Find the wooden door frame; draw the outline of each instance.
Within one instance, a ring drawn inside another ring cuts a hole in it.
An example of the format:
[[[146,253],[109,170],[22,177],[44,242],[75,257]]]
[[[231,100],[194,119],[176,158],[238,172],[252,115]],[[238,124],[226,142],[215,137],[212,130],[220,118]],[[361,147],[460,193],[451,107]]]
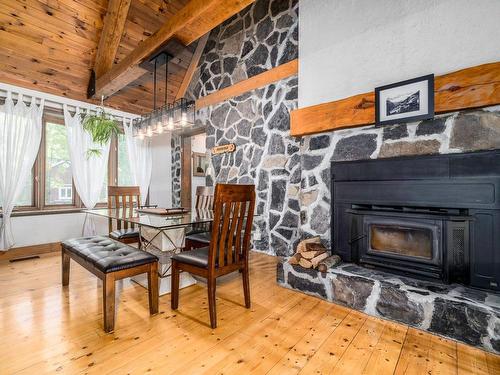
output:
[[[192,158],[191,141],[191,137],[196,135],[206,133],[206,128],[199,128],[181,135],[181,206],[190,209],[192,205],[191,193],[192,185]]]

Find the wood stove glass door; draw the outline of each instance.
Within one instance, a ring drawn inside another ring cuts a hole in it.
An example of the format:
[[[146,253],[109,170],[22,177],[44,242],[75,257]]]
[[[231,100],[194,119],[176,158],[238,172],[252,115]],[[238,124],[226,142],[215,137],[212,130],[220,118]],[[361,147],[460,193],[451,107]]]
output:
[[[385,218],[378,216],[365,216],[364,225],[365,232],[367,236],[366,254],[370,256],[381,257],[387,257],[421,263],[440,264],[441,260],[440,251],[441,221],[425,220]]]

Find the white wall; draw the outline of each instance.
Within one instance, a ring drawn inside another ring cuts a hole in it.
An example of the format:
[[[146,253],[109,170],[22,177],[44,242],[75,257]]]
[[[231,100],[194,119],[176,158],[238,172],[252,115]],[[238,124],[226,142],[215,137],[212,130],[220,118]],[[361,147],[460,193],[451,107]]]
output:
[[[299,25],[299,108],[340,99],[372,90],[377,86],[432,73],[437,75],[480,64],[500,60],[500,1],[495,0],[300,0]]]
[[[14,248],[20,247],[57,242],[71,238],[80,237],[82,233],[83,224],[85,219],[85,214],[81,213],[69,213],[67,214],[41,215],[12,217],[12,227],[15,243]],[[107,221],[103,218],[95,217],[96,227],[98,234],[107,234]]]
[[[205,145],[206,137],[206,133],[202,133],[191,137],[191,152],[206,153],[206,143]],[[206,178],[204,177],[192,176],[191,189],[192,189],[191,193],[192,197],[191,201],[192,203],[192,208],[194,211],[196,200],[196,188],[199,186],[206,186]],[[193,160],[191,158],[191,163]]]
[[[171,162],[171,136],[169,132],[161,135],[153,137],[152,144],[152,175],[150,189],[150,204],[155,204],[161,207],[172,207],[172,193]]]

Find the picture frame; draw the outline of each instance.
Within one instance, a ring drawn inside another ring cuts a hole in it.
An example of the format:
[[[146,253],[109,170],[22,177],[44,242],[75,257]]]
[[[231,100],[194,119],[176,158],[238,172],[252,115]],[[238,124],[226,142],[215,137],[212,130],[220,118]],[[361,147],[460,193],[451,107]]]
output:
[[[375,125],[380,126],[389,125],[397,123],[419,121],[434,118],[434,74],[430,74],[419,77],[375,88]]]
[[[192,160],[193,158],[192,165],[192,175],[196,177],[202,177],[206,176],[206,172],[208,167],[208,159],[206,153],[192,152]]]

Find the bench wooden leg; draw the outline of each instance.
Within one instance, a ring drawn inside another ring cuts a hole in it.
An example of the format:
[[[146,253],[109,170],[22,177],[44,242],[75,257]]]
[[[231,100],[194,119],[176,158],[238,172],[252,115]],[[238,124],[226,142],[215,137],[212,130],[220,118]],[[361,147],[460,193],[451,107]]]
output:
[[[62,263],[62,285],[66,287],[69,283],[70,269],[70,256],[69,256],[64,248],[61,249]]]
[[[111,332],[114,330],[115,310],[115,279],[113,273],[108,273],[110,274],[106,274],[103,280],[103,302],[104,328],[105,332]]]
[[[179,280],[180,278],[179,269],[175,260],[172,261],[171,272],[171,309],[175,311],[178,307],[179,303]]]
[[[159,292],[158,269],[158,263],[156,262],[151,264],[150,269],[148,272],[148,287],[149,307],[151,315],[157,314],[159,309]]]

